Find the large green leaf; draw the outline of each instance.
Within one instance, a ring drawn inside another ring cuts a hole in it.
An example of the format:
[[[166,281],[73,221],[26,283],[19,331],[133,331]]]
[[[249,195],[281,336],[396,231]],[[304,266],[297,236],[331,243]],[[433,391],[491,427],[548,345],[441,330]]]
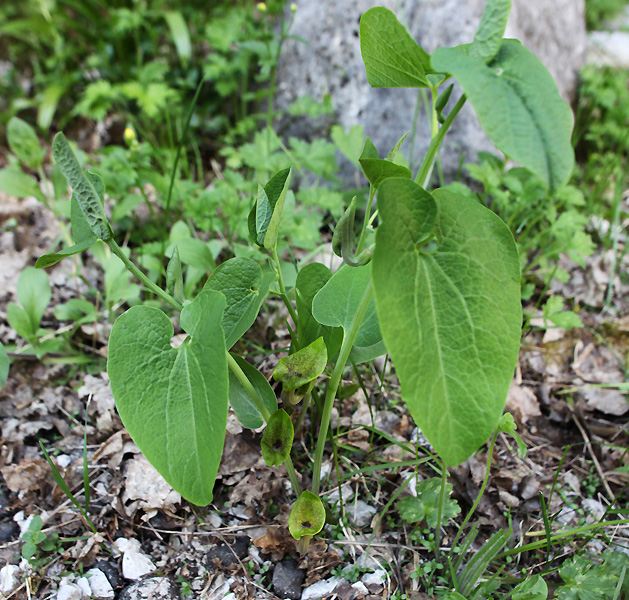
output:
[[[176,349],[171,346],[173,327],[169,318],[159,309],[146,306],[134,306],[117,319],[112,329],[109,344],[108,372],[117,408],[125,426],[140,449],[159,472],[184,498],[198,505],[207,505],[212,499],[212,490],[222,454],[226,424],[228,396],[228,374],[225,343],[221,323],[226,302],[223,294],[205,289],[181,311],[181,326],[192,337]]]
[[[71,187],[81,210],[93,234],[104,241],[109,240],[112,236],[112,231],[104,211],[103,206],[92,179],[86,176],[63,133],[59,132],[55,137],[52,145],[53,155],[58,166]]]
[[[249,395],[238,379],[230,369],[229,374],[229,402],[242,426],[251,429],[256,429],[264,425],[264,420],[258,409]],[[246,376],[271,415],[277,410],[277,399],[274,392],[269,383],[262,373],[240,356],[232,354],[232,356]]]
[[[454,75],[470,100],[485,131],[497,147],[509,157],[531,170],[543,179],[551,190],[556,190],[568,181],[574,167],[574,154],[571,144],[573,117],[570,108],[560,95],[552,77],[543,64],[517,40],[503,40],[497,55],[488,65],[483,60],[468,53],[469,46],[453,48],[439,48],[432,54],[431,63],[436,70]]]
[[[204,289],[219,291],[227,298],[227,306],[223,319],[223,325],[228,350],[252,326],[257,316],[263,301],[266,296],[270,282],[269,277],[262,277],[262,271],[258,263],[252,259],[244,257],[236,257],[224,262],[214,270],[204,285]]]
[[[482,60],[486,63],[492,60],[497,53],[501,45],[511,7],[511,0],[488,0],[483,11],[480,23],[469,50],[469,54]]]
[[[518,355],[521,328],[520,275],[517,250],[510,231],[500,218],[474,200],[442,190],[435,192],[434,198],[411,180],[390,178],[381,185],[378,195],[381,222],[376,235],[376,247],[372,264],[376,301],[382,333],[400,380],[403,398],[417,424],[448,465],[456,465],[468,458],[489,436],[499,421]],[[435,239],[430,241],[426,234],[436,209],[439,215],[434,231]]]
[[[317,294],[312,302],[312,314],[319,323],[332,327],[342,327],[347,334],[371,275],[371,265],[361,267],[343,267],[337,271]],[[354,341],[352,352],[349,357],[355,362],[365,362],[386,353],[379,327],[375,304],[373,297],[368,306]]]
[[[375,7],[364,13],[360,20],[360,37],[361,51],[366,70],[368,81],[372,87],[430,87],[426,75],[430,71],[430,62],[428,54],[418,45],[391,11],[382,7]]]

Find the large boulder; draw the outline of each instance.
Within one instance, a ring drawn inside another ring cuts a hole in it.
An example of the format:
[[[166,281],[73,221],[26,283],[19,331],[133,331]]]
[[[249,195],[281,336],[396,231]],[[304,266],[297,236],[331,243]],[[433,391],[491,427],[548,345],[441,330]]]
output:
[[[278,70],[277,106],[283,107],[307,93],[317,99],[329,92],[336,113],[335,120],[347,129],[352,125],[362,125],[382,154],[387,152],[405,132],[411,130],[418,99],[420,112],[413,156],[414,167],[423,156],[429,144],[429,128],[417,89],[374,89],[369,86],[360,53],[359,30],[360,15],[373,6],[385,6],[394,12],[420,45],[430,53],[440,46],[449,46],[471,42],[486,0],[319,0],[315,2],[300,0],[291,32],[308,43],[291,39],[286,42]],[[584,63],[587,44],[583,0],[514,0],[505,36],[518,38],[541,59],[556,79],[561,94],[569,100],[574,93],[578,70]],[[473,161],[478,151],[494,149],[482,131],[469,104],[464,108],[445,140],[441,155],[445,173],[451,176],[458,169],[462,156]],[[308,138],[326,135],[330,122],[302,119],[290,124],[286,133]],[[410,148],[408,139],[404,147],[408,157]]]

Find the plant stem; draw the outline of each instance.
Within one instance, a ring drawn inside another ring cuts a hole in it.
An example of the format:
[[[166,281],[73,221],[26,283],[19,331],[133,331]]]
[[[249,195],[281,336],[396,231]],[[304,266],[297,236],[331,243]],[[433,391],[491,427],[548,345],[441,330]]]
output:
[[[415,182],[422,186],[424,185],[431,168],[437,152],[448,130],[465,103],[466,96],[462,95],[436,134],[432,137],[430,145],[417,175]]]
[[[264,420],[267,424],[271,415],[269,411],[262,401],[258,393],[253,386],[232,355],[228,352],[226,352],[228,366],[232,372],[236,377],[258,409]],[[301,495],[301,489],[294,466],[289,455],[284,464],[285,464],[291,485],[296,496]]]
[[[125,267],[151,291],[179,311],[182,311],[182,305],[169,294],[153,282],[137,267],[126,256],[112,236],[107,242],[108,245],[113,253],[124,263]]]
[[[343,371],[359,328],[372,296],[373,292],[373,286],[370,279],[359,303],[348,331],[344,332],[343,341],[336,364],[327,386],[315,454],[313,473],[312,491],[315,496],[319,496],[320,486],[320,476],[324,449],[326,441],[334,402]]]
[[[440,542],[443,510],[447,481],[447,467],[444,461],[442,459],[441,464],[442,471],[441,486],[439,499],[438,512],[437,527],[435,533],[435,552],[438,557],[440,553]]]
[[[495,431],[491,439],[488,452],[488,456],[485,476],[478,495],[474,503],[460,527],[451,545],[450,554],[451,555],[463,531],[479,504],[489,479],[491,465],[492,461],[493,451],[498,434],[498,431]]]
[[[273,249],[273,257],[276,267],[278,275],[278,282],[280,289],[280,295],[294,323],[296,328],[298,324],[298,317],[286,293],[281,266],[277,252],[277,248],[275,246]]]

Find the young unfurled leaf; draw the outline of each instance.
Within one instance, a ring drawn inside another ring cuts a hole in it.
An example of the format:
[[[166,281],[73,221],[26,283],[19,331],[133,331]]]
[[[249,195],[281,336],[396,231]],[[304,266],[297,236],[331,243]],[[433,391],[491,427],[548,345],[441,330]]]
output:
[[[289,415],[282,409],[278,409],[272,414],[267,423],[261,442],[261,448],[263,459],[268,466],[279,466],[289,457],[292,447],[294,436],[294,428]]]
[[[481,20],[475,35],[474,40],[469,49],[469,55],[478,58],[486,63],[490,62],[496,55],[501,45],[511,7],[511,0],[488,0],[482,13]]]
[[[359,163],[367,179],[373,187],[378,187],[381,182],[390,177],[402,177],[411,178],[412,174],[409,169],[392,161],[400,147],[406,136],[406,133],[391,152],[387,159],[380,159],[376,148],[369,138],[366,138],[362,153],[359,159]]]
[[[488,65],[481,59],[470,54],[467,46],[452,48],[438,48],[430,58],[434,69],[454,75],[471,102],[483,128],[495,145],[509,157],[540,176],[552,191],[562,187],[570,177],[574,164],[574,154],[571,142],[573,118],[569,105],[560,97],[555,81],[542,63],[517,40],[503,40],[494,59]]]
[[[337,223],[333,235],[332,246],[334,253],[343,258],[343,260],[348,266],[355,267],[361,266],[367,264],[371,258],[371,254],[363,251],[358,258],[355,254],[355,239],[354,224],[356,205],[356,197],[354,196],[350,204]]]
[[[258,197],[249,214],[248,221],[249,232],[252,240],[259,246],[270,250],[276,246],[279,233],[279,227],[284,203],[288,189],[290,179],[291,169],[287,168],[276,173],[267,183],[264,187],[258,186]]]
[[[418,523],[425,520],[426,524],[433,529],[439,527],[438,520],[439,505],[441,493],[441,478],[431,478],[417,483],[416,490],[417,496],[408,496],[397,502],[397,508],[401,518],[408,523]],[[452,491],[452,484],[446,483],[445,497],[442,509],[442,523],[455,516],[460,513],[460,508],[457,502],[450,498]]]
[[[7,124],[7,139],[10,149],[18,158],[23,163],[30,168],[37,169],[42,165],[45,151],[40,144],[34,129],[28,123],[17,117],[12,117]]]
[[[312,314],[319,323],[332,327],[342,327],[346,333],[349,329],[371,275],[371,265],[352,268],[345,267],[338,270],[315,296],[312,306]],[[350,357],[355,363],[364,362],[371,360],[387,352],[382,339],[373,298],[367,308],[356,336]]]
[[[230,368],[229,375],[229,403],[242,426],[251,429],[257,429],[265,423],[263,417],[248,393]],[[275,393],[262,373],[240,356],[233,354],[231,355],[244,373],[270,414],[274,413],[277,409],[277,400]]]
[[[167,290],[175,299],[181,303],[184,301],[184,291],[183,274],[181,262],[177,246],[176,244],[168,264],[166,272],[166,276]]]
[[[304,536],[313,536],[320,532],[325,523],[325,509],[320,499],[311,492],[306,490],[299,497],[293,506],[288,521],[290,534],[297,540]]]
[[[320,337],[309,345],[290,355],[279,360],[273,374],[274,380],[282,382],[284,391],[293,391],[311,382],[315,381],[323,372],[328,361],[327,350],[325,343],[322,337]]]
[[[454,88],[454,84],[452,84],[439,94],[437,101],[435,104],[435,110],[437,114],[437,118],[441,124],[445,121],[445,117],[443,116],[443,112],[450,98],[452,92]]]
[[[68,143],[63,133],[59,132],[54,138],[52,147],[55,160],[71,188],[81,210],[93,234],[104,241],[108,241],[113,234],[105,213],[102,203],[91,179],[86,176]]]
[[[235,257],[224,262],[214,270],[204,285],[204,289],[215,290],[222,293],[228,301],[223,320],[227,348],[230,349],[254,323],[263,301],[267,294],[270,283],[270,276],[263,277],[262,271],[258,263],[252,259],[244,257]]]
[[[181,313],[181,327],[192,337],[175,349],[170,345],[174,327],[167,315],[157,308],[146,306],[134,306],[118,318],[113,326],[109,342],[108,372],[117,409],[127,430],[145,456],[173,488],[189,501],[204,506],[211,502],[214,483],[223,450],[228,406],[228,372],[224,335],[221,324],[226,302],[222,293],[204,289]]]
[[[8,375],[10,364],[8,356],[4,347],[0,341],[0,389],[4,386],[8,377]]]
[[[373,280],[380,327],[400,380],[402,396],[416,422],[433,446],[449,465],[456,465],[466,459],[491,435],[501,416],[518,355],[521,329],[520,274],[517,249],[510,230],[498,216],[471,199],[440,189],[432,196],[412,181],[404,179],[387,179],[380,187],[378,199],[381,221],[376,233],[376,247],[372,264]],[[431,236],[436,238],[427,246]]]
[[[518,449],[518,457],[525,458],[527,451],[527,446],[517,433],[517,426],[511,413],[505,412],[502,416],[497,426],[498,431],[505,433],[513,437],[516,442]]]
[[[360,37],[361,51],[366,70],[368,81],[372,87],[430,87],[426,75],[431,72],[429,56],[413,39],[391,11],[382,7],[375,7],[364,13],[360,20]]]

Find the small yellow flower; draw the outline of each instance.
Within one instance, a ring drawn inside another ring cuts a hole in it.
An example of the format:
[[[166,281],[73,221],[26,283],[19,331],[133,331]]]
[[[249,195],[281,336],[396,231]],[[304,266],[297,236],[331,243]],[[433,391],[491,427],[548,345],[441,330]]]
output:
[[[293,3],[290,4],[290,11],[294,13],[297,11],[297,4],[293,2]]]
[[[257,5],[258,10],[261,12],[263,12],[267,10],[267,7],[265,2],[259,2]]]
[[[128,146],[133,146],[138,143],[137,142],[137,137],[135,131],[130,127],[126,127],[124,131],[124,139]]]

